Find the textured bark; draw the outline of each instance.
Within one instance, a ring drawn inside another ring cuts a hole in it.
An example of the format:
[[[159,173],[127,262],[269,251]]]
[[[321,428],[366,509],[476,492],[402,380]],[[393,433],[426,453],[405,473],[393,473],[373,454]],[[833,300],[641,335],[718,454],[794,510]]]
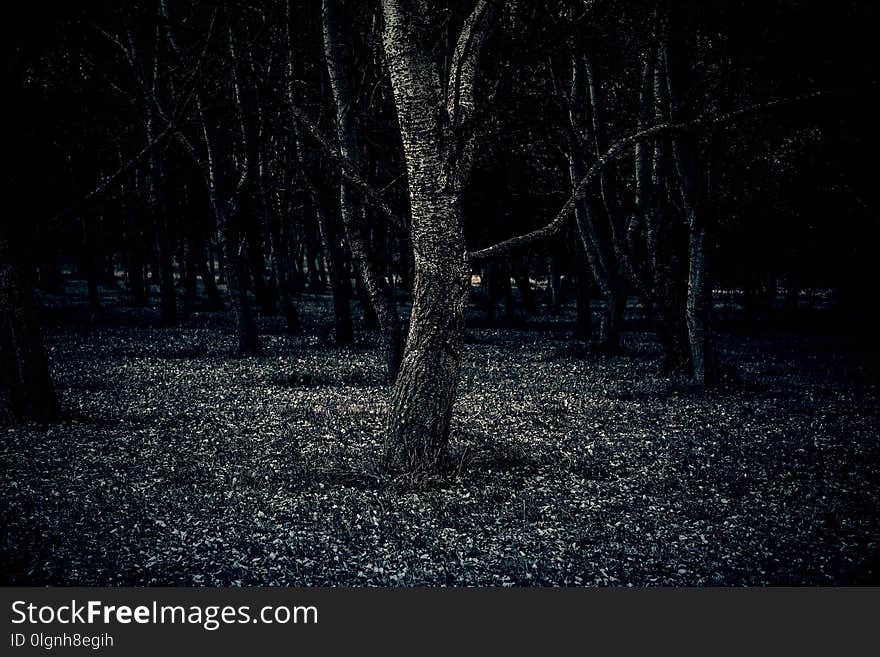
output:
[[[435,187],[435,176],[420,176],[410,169],[411,200],[413,211],[413,239],[416,256],[416,272],[410,328],[400,371],[392,395],[385,456],[393,467],[413,471],[436,466],[447,445],[463,347],[464,311],[469,288],[469,271],[457,197]],[[410,143],[408,151],[424,152],[416,144]]]
[[[0,234],[0,425],[25,420],[55,420],[59,415],[59,406],[50,374],[44,346],[36,321],[31,289],[25,282],[4,235]]]
[[[707,251],[706,201],[698,194],[693,172],[685,160],[684,148],[680,142],[675,144],[676,171],[689,228],[686,318],[690,351],[690,364],[694,382],[700,385],[713,385],[717,378],[717,372],[714,342],[711,326],[712,306],[712,290]],[[710,187],[711,173],[707,171],[706,195]]]
[[[364,215],[358,206],[351,183],[344,175],[340,178],[340,205],[345,235],[365,298],[361,301],[372,308],[379,325],[385,361],[387,378],[393,382],[399,369],[403,348],[402,329],[395,305],[385,289],[368,249],[365,236]],[[343,7],[343,0],[323,0],[323,30],[326,62],[335,103],[337,135],[341,157],[357,169],[360,158],[353,107],[354,102],[346,53],[342,44],[340,20]]]
[[[654,141],[651,155],[649,209],[646,219],[645,239],[649,255],[652,283],[651,297],[655,310],[656,332],[663,348],[665,369],[691,374],[692,366],[686,314],[688,295],[687,287],[689,238],[687,222],[681,220],[678,212],[674,211],[670,200],[675,164],[675,152],[673,138]],[[655,123],[671,122],[670,99],[667,72],[667,50],[668,28],[666,13],[660,10],[657,15],[655,53],[653,57],[651,110]]]
[[[385,33],[384,40],[407,167],[412,219],[411,233],[414,253],[415,275],[411,322],[400,371],[392,393],[385,450],[386,461],[391,468],[414,472],[433,469],[439,464],[447,445],[463,350],[464,311],[470,288],[470,274],[460,208],[461,189],[469,174],[469,155],[471,147],[453,127],[464,125],[472,105],[476,55],[485,36],[484,31],[494,5],[478,3],[459,40],[445,99],[433,54],[435,26],[429,20],[431,9],[414,0],[384,0]]]
[[[379,320],[373,307],[370,301],[362,280],[360,276],[355,276],[355,287],[357,299],[360,301],[364,325],[367,331],[372,332],[382,331]],[[402,337],[401,339],[401,350],[402,348]]]

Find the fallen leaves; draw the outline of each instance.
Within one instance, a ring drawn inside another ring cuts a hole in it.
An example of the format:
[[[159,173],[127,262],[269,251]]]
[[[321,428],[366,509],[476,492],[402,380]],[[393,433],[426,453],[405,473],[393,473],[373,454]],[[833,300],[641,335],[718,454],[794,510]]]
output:
[[[472,329],[467,347],[447,474],[413,491],[385,478],[376,464],[382,445],[388,389],[379,382],[380,358],[365,335],[358,347],[343,349],[325,345],[326,304],[305,311],[314,323],[300,337],[267,332],[264,358],[231,358],[233,340],[209,313],[178,329],[148,329],[108,323],[87,330],[62,324],[47,336],[67,419],[51,427],[28,426],[7,430],[1,444],[2,579],[11,584],[394,585],[493,585],[817,584],[878,582],[878,387],[869,381],[854,387],[839,351],[814,349],[806,338],[793,349],[777,335],[750,343],[725,335],[723,356],[739,368],[746,383],[708,394],[658,374],[656,346],[643,334],[627,333],[628,354],[580,355],[569,350],[564,323],[531,330]]]

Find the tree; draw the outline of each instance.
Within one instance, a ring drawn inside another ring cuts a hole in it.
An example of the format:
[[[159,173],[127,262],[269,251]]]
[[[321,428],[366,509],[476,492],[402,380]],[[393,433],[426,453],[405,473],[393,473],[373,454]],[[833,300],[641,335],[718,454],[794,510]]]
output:
[[[470,290],[470,274],[460,201],[471,169],[474,143],[471,121],[475,111],[478,62],[496,15],[497,3],[480,0],[468,16],[455,40],[450,66],[442,75],[434,46],[439,23],[435,9],[421,0],[382,0],[385,23],[384,42],[406,162],[412,219],[411,235],[415,261],[415,279],[409,331],[399,374],[392,392],[384,456],[391,467],[414,473],[437,466],[447,446],[463,348],[464,312]]]
[[[379,323],[385,360],[386,374],[390,382],[396,378],[400,364],[403,346],[402,330],[396,308],[379,277],[375,263],[369,251],[365,236],[364,213],[358,205],[352,183],[341,175],[340,180],[340,205],[345,235],[363,289]],[[342,14],[346,6],[342,0],[323,0],[323,29],[325,57],[332,90],[335,109],[337,138],[341,157],[354,167],[358,168],[360,153],[355,116],[355,99],[351,88],[352,76],[348,62],[348,55],[343,47]]]

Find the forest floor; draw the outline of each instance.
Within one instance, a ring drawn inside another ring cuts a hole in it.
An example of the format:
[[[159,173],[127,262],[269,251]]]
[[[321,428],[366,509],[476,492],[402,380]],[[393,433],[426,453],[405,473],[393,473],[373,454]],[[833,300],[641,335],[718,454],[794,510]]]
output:
[[[718,337],[728,372],[723,387],[707,393],[660,372],[658,348],[649,332],[627,331],[625,353],[611,357],[578,350],[571,339],[572,313],[548,315],[522,328],[469,328],[448,472],[414,488],[384,477],[377,467],[389,389],[381,383],[374,335],[359,333],[355,348],[333,347],[329,298],[303,296],[304,334],[287,336],[274,318],[261,319],[267,355],[255,358],[232,358],[233,338],[221,314],[198,313],[173,330],[156,328],[152,311],[114,306],[93,315],[69,300],[66,306],[43,311],[51,361],[66,420],[50,426],[31,425],[5,430],[0,445],[0,575],[3,584],[200,585],[725,585],[880,583],[880,385],[876,353],[845,335],[764,330],[747,338],[729,330]]]

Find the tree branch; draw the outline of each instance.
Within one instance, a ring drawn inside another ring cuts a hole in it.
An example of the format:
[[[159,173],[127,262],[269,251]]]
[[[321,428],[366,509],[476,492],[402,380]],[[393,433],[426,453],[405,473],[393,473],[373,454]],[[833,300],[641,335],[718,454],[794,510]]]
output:
[[[607,166],[627,154],[630,148],[638,144],[652,139],[665,138],[701,129],[728,125],[743,117],[782,106],[832,95],[834,92],[821,91],[808,94],[769,101],[732,111],[719,116],[702,116],[688,121],[658,124],[625,137],[612,144],[592,165],[574,188],[571,195],[551,222],[540,228],[525,234],[508,239],[489,247],[467,253],[471,263],[477,263],[495,257],[508,254],[553,237],[562,230],[578,203],[585,197],[590,185],[601,171]]]
[[[309,133],[318,144],[331,161],[338,165],[344,178],[363,193],[398,229],[408,232],[408,227],[405,221],[399,217],[387,203],[378,191],[368,183],[348,160],[341,156],[338,150],[313,122],[304,111],[295,105],[291,105],[291,111],[294,117]]]
[[[131,159],[89,193],[81,197],[69,206],[52,217],[51,222],[68,215],[92,199],[98,196],[126,175],[145,159],[149,155],[168,137],[177,129],[174,123],[170,124],[156,136]]]

